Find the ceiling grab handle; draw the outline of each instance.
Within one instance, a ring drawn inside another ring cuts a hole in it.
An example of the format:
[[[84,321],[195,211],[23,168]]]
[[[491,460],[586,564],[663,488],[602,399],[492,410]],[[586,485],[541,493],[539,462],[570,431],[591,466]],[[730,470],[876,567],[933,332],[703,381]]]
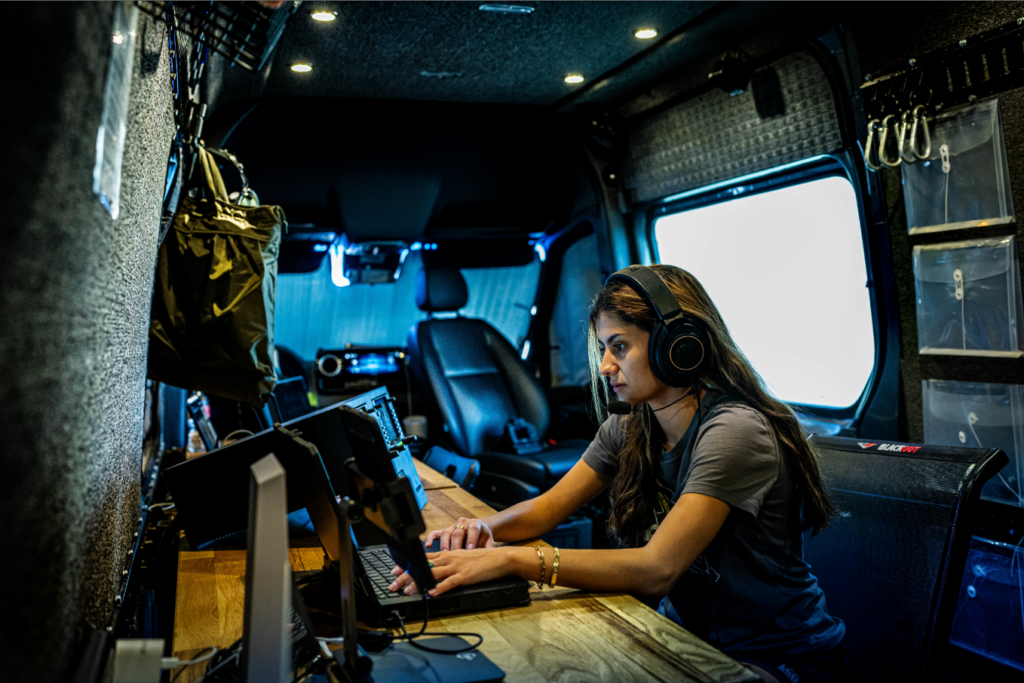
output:
[[[868,123],[867,127],[868,131],[864,147],[864,160],[867,167],[871,170],[876,172],[882,169],[881,165],[873,163],[872,158],[872,153],[874,150],[874,137],[879,123],[879,119],[871,119]]]
[[[881,132],[879,137],[878,154],[879,161],[885,166],[889,168],[898,168],[901,164],[902,160],[898,154],[893,162],[887,158],[886,150],[889,130],[892,125],[892,121],[896,115],[890,114],[885,117],[881,124]]]

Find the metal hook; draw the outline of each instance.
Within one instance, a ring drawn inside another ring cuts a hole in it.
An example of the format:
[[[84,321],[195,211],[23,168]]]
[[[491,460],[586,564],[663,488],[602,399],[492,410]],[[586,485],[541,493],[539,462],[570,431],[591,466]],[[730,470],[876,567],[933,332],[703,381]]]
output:
[[[908,110],[903,113],[900,120],[896,125],[898,149],[899,156],[905,163],[910,164],[916,163],[917,160],[912,153],[905,153],[905,143],[907,139],[907,132],[911,130],[911,122],[908,120],[912,112]]]
[[[911,152],[916,159],[923,160],[927,159],[930,155],[931,151],[931,141],[927,118],[925,114],[926,110],[925,105],[917,105],[913,111],[913,121],[911,129],[910,144]],[[919,123],[923,123],[924,145],[924,149],[920,154],[917,149],[917,133]]]
[[[871,158],[874,147],[873,145],[875,132],[879,124],[879,119],[871,119],[867,126],[868,130],[864,148],[864,160],[867,167],[871,170],[878,172],[883,166],[873,163]]]
[[[885,166],[889,168],[896,168],[901,165],[902,159],[898,153],[895,161],[891,161],[887,158],[886,151],[889,130],[891,122],[896,116],[890,113],[883,120],[881,124],[881,132],[879,137],[878,154],[879,161]]]

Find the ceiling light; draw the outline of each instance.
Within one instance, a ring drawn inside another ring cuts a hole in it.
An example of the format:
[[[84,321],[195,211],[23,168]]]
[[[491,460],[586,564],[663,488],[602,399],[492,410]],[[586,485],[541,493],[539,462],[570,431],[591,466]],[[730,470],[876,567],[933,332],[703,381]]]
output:
[[[518,14],[531,14],[535,9],[534,7],[520,5],[498,4],[483,4],[477,8],[481,11]]]
[[[576,84],[584,82],[584,77],[582,75],[574,74],[570,74],[565,77],[564,82],[571,84]]]
[[[295,72],[302,73],[311,72],[312,68],[310,64],[300,63],[291,65],[291,70]]]
[[[311,18],[320,22],[330,22],[335,20],[338,14],[338,11],[322,10],[316,10],[311,13]]]
[[[652,28],[639,29],[635,34],[635,37],[639,39],[649,39],[653,38],[657,36],[657,30]]]

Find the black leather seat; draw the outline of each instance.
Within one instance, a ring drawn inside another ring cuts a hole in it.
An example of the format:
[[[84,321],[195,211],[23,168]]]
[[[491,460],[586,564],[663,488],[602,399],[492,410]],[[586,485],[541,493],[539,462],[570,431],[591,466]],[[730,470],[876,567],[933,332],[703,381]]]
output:
[[[846,621],[847,631],[843,644],[862,680],[943,681],[942,671],[973,528],[974,513],[982,486],[1009,461],[1001,450],[904,445],[840,438],[813,438],[818,447],[823,476],[837,505],[847,516],[835,520],[830,528],[804,543],[804,555],[825,594],[830,613]]]
[[[581,440],[565,440],[536,453],[521,455],[492,452],[489,448],[491,441],[501,436],[509,419],[520,417],[532,424],[542,436],[549,426],[549,406],[543,390],[511,344],[486,321],[461,317],[440,319],[431,317],[435,312],[457,311],[467,303],[468,295],[466,284],[460,272],[454,269],[423,269],[417,275],[417,306],[432,315],[415,325],[410,332],[408,342],[411,366],[426,401],[428,417],[434,423],[432,430],[442,427],[453,447],[463,455],[479,460],[482,471],[480,486],[485,480],[484,474],[502,475],[520,480],[539,490],[547,490],[576,464],[589,442]]]

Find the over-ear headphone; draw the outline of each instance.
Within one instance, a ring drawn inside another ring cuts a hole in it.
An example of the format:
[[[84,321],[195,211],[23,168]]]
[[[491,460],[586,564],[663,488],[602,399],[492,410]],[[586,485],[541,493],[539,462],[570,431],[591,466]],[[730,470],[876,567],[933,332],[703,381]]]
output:
[[[651,333],[648,347],[649,361],[653,373],[659,380],[672,387],[681,387],[690,385],[708,369],[711,361],[711,346],[705,326],[699,319],[682,311],[677,300],[667,285],[656,272],[642,265],[633,265],[614,273],[607,278],[605,286],[614,281],[621,281],[638,293],[653,309],[659,319]]]

